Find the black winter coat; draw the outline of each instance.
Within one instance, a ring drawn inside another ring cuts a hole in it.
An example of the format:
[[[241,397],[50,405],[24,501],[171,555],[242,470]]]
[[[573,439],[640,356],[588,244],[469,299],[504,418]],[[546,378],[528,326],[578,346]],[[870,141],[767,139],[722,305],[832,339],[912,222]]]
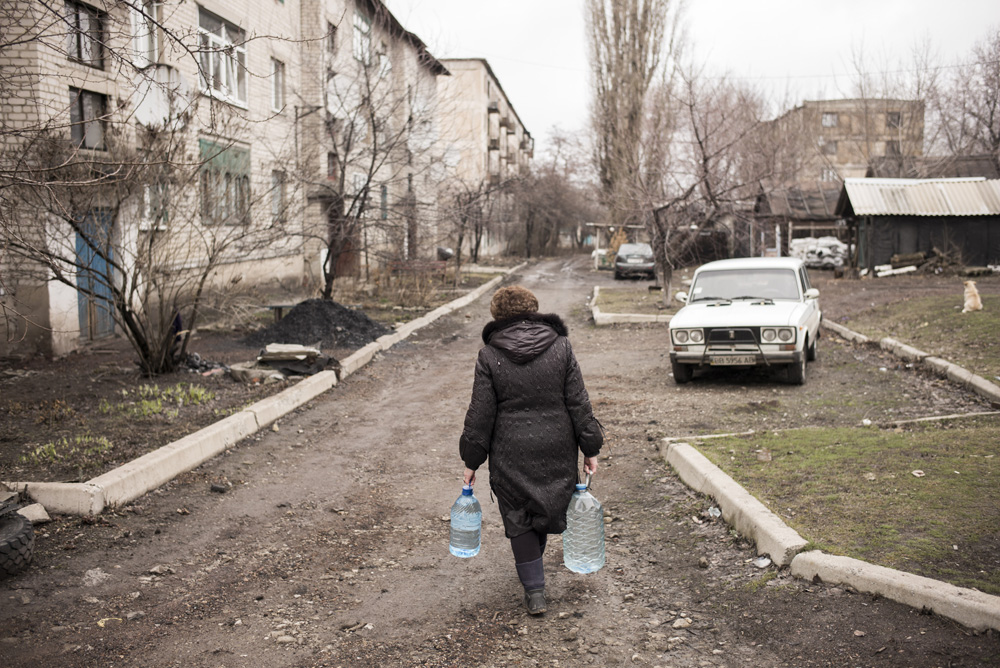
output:
[[[489,458],[490,487],[498,499],[507,537],[515,537],[533,529],[541,533],[561,533],[565,528],[565,513],[577,481],[578,451],[587,456],[597,456],[603,443],[603,431],[594,416],[582,375],[568,339],[566,327],[556,314],[532,314],[486,324],[482,337],[487,345],[480,350],[476,364],[473,391],[460,442],[460,455],[468,468],[476,470]]]

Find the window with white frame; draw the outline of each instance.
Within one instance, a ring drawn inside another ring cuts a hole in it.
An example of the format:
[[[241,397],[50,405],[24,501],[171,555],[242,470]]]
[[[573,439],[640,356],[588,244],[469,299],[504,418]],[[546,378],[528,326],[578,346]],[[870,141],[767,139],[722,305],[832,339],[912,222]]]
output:
[[[824,112],[822,115],[822,127],[828,127],[830,128],[838,126],[838,114],[834,112]]]
[[[159,181],[144,186],[143,191],[139,227],[139,231],[163,231],[167,229],[168,215],[168,183]]]
[[[285,105],[285,63],[271,57],[272,98],[272,109],[279,112],[282,111]]]
[[[200,65],[199,78],[202,92],[232,103],[246,107],[248,102],[247,54],[245,44],[245,34],[242,29],[210,13],[203,9],[199,9]]]
[[[95,150],[105,150],[104,138],[105,134],[105,118],[107,111],[107,97],[102,94],[70,87],[70,106],[71,138],[74,145],[83,148]]]
[[[161,5],[153,0],[143,0],[130,7],[132,37],[133,63],[137,68],[143,68],[158,61],[159,51],[159,35],[157,23],[159,19],[158,12]]]
[[[274,170],[271,175],[271,216],[273,222],[280,222],[286,220],[286,176],[284,171]]]
[[[70,1],[66,3],[66,10],[65,19],[68,24],[67,47],[67,54],[70,59],[95,68],[103,69],[103,56],[104,30],[106,15],[99,10],[83,3]]]
[[[889,129],[898,129],[902,127],[902,114],[898,111],[893,112],[887,112],[886,117],[886,127]]]
[[[356,8],[354,13],[353,26],[353,55],[355,59],[361,62],[365,65],[371,65],[372,37],[372,25],[371,20],[360,8]]]
[[[836,170],[831,168],[825,168],[821,171],[820,180],[824,182],[833,182],[839,180],[839,177]]]

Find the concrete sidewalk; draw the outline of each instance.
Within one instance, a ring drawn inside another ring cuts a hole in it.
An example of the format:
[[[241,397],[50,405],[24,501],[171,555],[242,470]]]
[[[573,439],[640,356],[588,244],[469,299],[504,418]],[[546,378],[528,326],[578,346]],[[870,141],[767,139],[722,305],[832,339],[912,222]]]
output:
[[[1,487],[24,494],[50,512],[65,514],[92,516],[102,513],[104,509],[122,506],[162,485],[177,476],[196,467],[313,399],[368,364],[379,353],[384,351],[440,318],[470,304],[500,284],[507,276],[523,267],[524,263],[510,269],[471,292],[399,327],[396,331],[368,344],[341,361],[339,375],[330,369],[298,381],[292,386],[220,421],[177,440],[104,474],[82,483],[0,482]]]

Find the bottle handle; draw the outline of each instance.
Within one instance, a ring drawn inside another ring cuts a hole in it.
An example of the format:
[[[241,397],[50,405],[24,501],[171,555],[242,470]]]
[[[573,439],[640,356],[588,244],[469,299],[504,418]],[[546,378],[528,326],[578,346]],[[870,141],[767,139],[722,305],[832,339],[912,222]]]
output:
[[[586,489],[590,489],[591,484],[592,474],[588,473],[587,472],[586,479]]]

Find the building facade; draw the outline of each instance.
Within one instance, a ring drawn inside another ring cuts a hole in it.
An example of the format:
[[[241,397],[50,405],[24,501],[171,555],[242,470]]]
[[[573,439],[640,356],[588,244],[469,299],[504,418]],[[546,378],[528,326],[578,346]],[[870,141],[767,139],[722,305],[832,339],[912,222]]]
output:
[[[530,173],[535,142],[518,115],[487,61],[479,58],[441,60],[452,75],[441,82],[440,98],[441,118],[440,129],[446,175],[441,190],[444,211],[453,210],[456,198],[464,202],[460,214],[453,214],[445,224],[455,228],[455,218],[469,215],[474,220],[469,238],[485,254],[498,254],[504,251],[505,231],[518,216],[510,192],[513,183]],[[451,242],[458,242],[453,232]]]
[[[23,351],[60,355],[88,341],[119,333],[135,338],[144,332],[124,331],[119,304],[148,319],[184,317],[194,295],[252,285],[322,285],[327,277],[357,276],[392,259],[430,253],[436,238],[437,184],[442,180],[436,87],[448,71],[377,0],[214,0],[153,2],[69,1],[54,6],[31,0],[11,0],[0,15],[13,46],[0,49],[0,113],[3,123],[0,175],[8,195],[0,212],[4,239],[0,246],[0,353]]]

